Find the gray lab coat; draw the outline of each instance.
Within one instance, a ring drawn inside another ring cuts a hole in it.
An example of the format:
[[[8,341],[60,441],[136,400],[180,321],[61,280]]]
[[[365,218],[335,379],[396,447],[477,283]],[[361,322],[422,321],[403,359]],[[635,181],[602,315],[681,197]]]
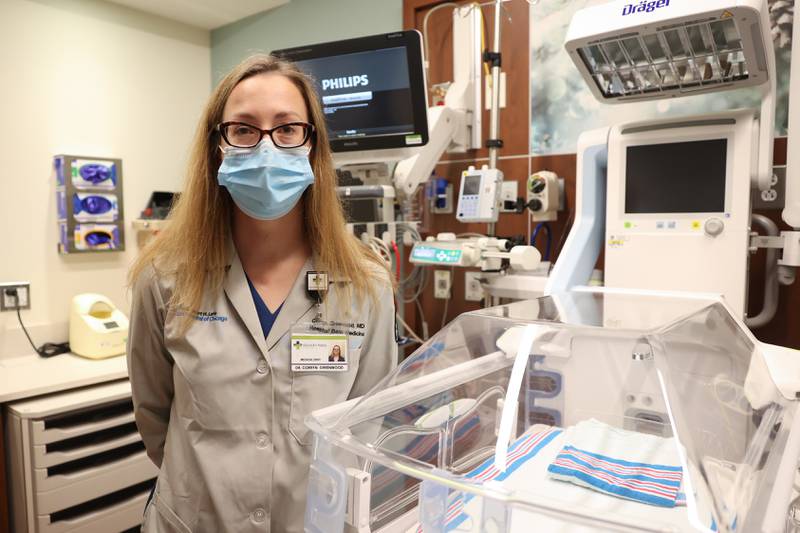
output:
[[[303,267],[265,340],[247,281],[238,256],[233,251],[221,294],[207,294],[185,339],[176,335],[180,313],[167,307],[171,285],[150,271],[134,285],[127,357],[137,424],[148,454],[160,470],[154,497],[145,512],[143,529],[145,533],[302,532],[312,437],[303,420],[311,411],[364,394],[393,369],[397,361],[393,293],[388,282],[379,287],[377,302],[354,302],[349,322],[348,372],[298,373],[290,372],[290,330],[295,323],[310,322],[317,308],[306,293],[306,270],[314,270],[312,259]],[[327,319],[346,322],[334,290],[327,300]]]

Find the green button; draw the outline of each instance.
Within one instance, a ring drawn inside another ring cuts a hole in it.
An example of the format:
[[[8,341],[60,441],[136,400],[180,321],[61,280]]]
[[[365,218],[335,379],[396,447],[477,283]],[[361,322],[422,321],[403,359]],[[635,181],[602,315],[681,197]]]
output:
[[[625,228],[628,229],[632,228],[633,224],[630,222],[625,222],[624,225]]]

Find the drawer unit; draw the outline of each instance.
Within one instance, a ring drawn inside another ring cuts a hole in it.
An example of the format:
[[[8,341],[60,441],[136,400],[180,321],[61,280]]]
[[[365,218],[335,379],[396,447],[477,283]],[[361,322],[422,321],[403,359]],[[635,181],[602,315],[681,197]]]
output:
[[[55,533],[70,532],[99,533],[124,531],[140,525],[145,502],[157,476],[157,470],[147,457],[133,418],[133,410],[129,381],[124,380],[46,396],[7,405],[6,435],[11,492],[11,510],[13,531],[37,533]]]

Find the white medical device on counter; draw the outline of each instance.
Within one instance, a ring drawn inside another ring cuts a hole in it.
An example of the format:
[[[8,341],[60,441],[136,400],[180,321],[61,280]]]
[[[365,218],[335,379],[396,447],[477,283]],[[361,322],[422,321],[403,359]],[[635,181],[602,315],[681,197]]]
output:
[[[458,200],[456,215],[457,220],[464,223],[477,222],[490,223],[497,222],[499,213],[499,203],[503,173],[497,169],[490,169],[486,164],[482,168],[478,169],[470,165],[467,170],[463,172]]]
[[[70,313],[69,339],[70,349],[74,354],[93,359],[100,359],[124,354],[128,335],[129,322],[127,317],[112,303],[110,299],[100,294],[84,293],[73,297]]]

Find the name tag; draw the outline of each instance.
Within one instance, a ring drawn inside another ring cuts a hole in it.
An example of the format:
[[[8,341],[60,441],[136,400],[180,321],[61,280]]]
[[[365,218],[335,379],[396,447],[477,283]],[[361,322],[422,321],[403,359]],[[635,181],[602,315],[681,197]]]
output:
[[[291,371],[296,372],[344,372],[349,369],[348,346],[347,334],[318,333],[303,331],[301,332],[293,332],[291,336]]]

